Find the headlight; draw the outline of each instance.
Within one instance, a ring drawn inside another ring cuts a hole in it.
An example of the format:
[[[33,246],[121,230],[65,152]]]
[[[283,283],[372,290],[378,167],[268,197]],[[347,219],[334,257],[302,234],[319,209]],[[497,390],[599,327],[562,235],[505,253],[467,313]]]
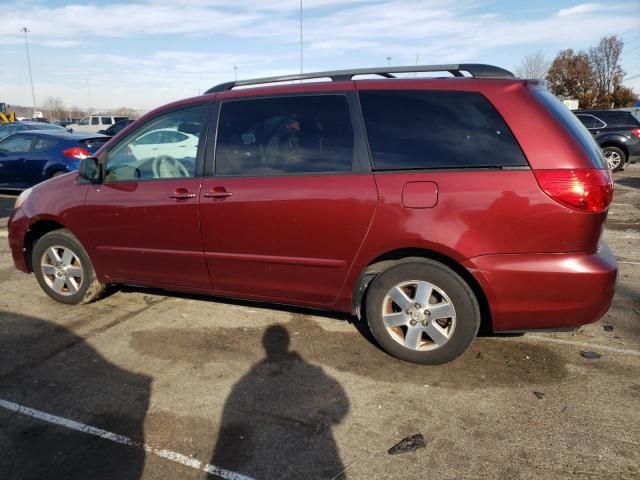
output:
[[[24,203],[32,191],[34,189],[30,188],[29,188],[20,193],[15,202],[14,208],[17,209],[21,207]]]

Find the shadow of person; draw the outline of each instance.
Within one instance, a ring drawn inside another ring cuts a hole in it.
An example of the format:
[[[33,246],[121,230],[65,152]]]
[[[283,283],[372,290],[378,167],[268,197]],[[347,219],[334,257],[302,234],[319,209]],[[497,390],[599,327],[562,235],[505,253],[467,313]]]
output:
[[[257,478],[285,478],[326,479],[338,475],[344,468],[332,432],[332,426],[339,423],[349,412],[349,400],[339,383],[324,373],[322,368],[307,363],[297,352],[289,350],[290,337],[286,329],[279,325],[268,327],[263,337],[263,345],[267,355],[236,383],[225,403],[219,432],[211,464],[226,469],[242,473]]]
[[[0,399],[5,402],[0,409],[0,479],[28,480],[35,479],[59,480],[102,479],[137,480],[141,478],[145,464],[145,451],[141,448],[117,443],[69,428],[69,423],[58,425],[42,418],[34,418],[34,411],[18,413],[7,408],[8,403],[30,408],[52,415],[126,436],[140,444],[144,441],[143,426],[149,403],[151,377],[125,370],[109,362],[91,347],[85,339],[56,324],[32,317],[0,310]]]

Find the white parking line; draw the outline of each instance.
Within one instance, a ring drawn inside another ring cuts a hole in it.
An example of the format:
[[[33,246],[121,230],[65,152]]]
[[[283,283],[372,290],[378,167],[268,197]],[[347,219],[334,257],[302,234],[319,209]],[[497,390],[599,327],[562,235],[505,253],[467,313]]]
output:
[[[525,339],[532,339],[546,342],[571,345],[582,348],[586,350],[605,351],[627,355],[640,356],[640,351],[627,349],[623,349],[599,344],[593,344],[577,341],[561,339],[545,336],[533,334],[528,334],[523,337]]]
[[[78,422],[24,406],[8,401],[0,399],[0,407],[10,411],[22,414],[33,418],[87,434],[96,436],[103,439],[135,448],[141,448],[159,457],[199,470],[216,475],[227,480],[254,480],[253,478],[242,474],[231,471],[209,464],[204,464],[199,460],[177,452],[165,449],[160,449],[147,444],[141,444],[128,437],[84,424]]]

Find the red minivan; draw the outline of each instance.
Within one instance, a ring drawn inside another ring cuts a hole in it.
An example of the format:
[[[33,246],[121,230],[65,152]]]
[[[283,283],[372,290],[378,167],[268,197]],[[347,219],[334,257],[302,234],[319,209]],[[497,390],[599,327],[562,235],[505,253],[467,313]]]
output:
[[[53,299],[73,305],[97,299],[107,284],[128,284],[351,312],[365,319],[380,346],[394,356],[414,363],[437,364],[453,360],[470,346],[482,321],[496,331],[572,328],[595,321],[607,311],[614,293],[618,267],[610,250],[600,239],[614,187],[598,146],[578,119],[547,90],[543,81],[517,79],[503,69],[486,65],[465,64],[340,71],[224,83],[199,96],[163,106],[133,123],[82,164],[80,171],[47,181],[21,193],[9,223],[9,240],[17,269],[34,273],[42,289]],[[408,72],[449,72],[446,78],[397,77]],[[329,81],[276,84],[315,78]]]

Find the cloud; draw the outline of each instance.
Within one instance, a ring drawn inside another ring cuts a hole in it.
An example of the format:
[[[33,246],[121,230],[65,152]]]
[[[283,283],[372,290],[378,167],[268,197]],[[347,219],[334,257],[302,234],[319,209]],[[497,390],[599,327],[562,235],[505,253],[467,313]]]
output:
[[[566,9],[562,9],[558,11],[557,15],[560,17],[565,17],[590,13],[603,9],[605,7],[601,4],[595,3],[586,3],[584,4],[580,4]]]
[[[16,51],[24,45],[19,29],[26,25],[30,28],[29,41],[37,45],[46,46],[62,60],[46,65],[35,63],[35,75],[47,79],[47,88],[53,89],[57,81],[64,92],[86,88],[85,76],[110,86],[104,88],[109,103],[152,105],[187,95],[233,77],[233,66],[237,65],[240,78],[289,73],[298,69],[298,2],[294,0],[137,0],[88,3],[81,0],[67,0],[67,5],[55,6],[45,2],[38,4],[23,2],[3,3],[0,43],[5,51]],[[303,0],[305,67],[319,70],[380,65],[391,55],[394,65],[413,64],[419,51],[424,64],[466,61],[500,62],[509,69],[521,59],[513,56],[541,49],[585,48],[603,36],[637,27],[640,23],[640,13],[621,4],[583,3],[559,10],[540,11],[534,15],[499,12],[495,4],[477,0]],[[110,49],[113,39],[122,46],[122,38],[131,44],[130,48]],[[10,88],[5,77],[3,91]],[[101,53],[91,53],[97,44]],[[64,98],[68,103],[81,101]],[[15,76],[13,82],[23,81]]]

